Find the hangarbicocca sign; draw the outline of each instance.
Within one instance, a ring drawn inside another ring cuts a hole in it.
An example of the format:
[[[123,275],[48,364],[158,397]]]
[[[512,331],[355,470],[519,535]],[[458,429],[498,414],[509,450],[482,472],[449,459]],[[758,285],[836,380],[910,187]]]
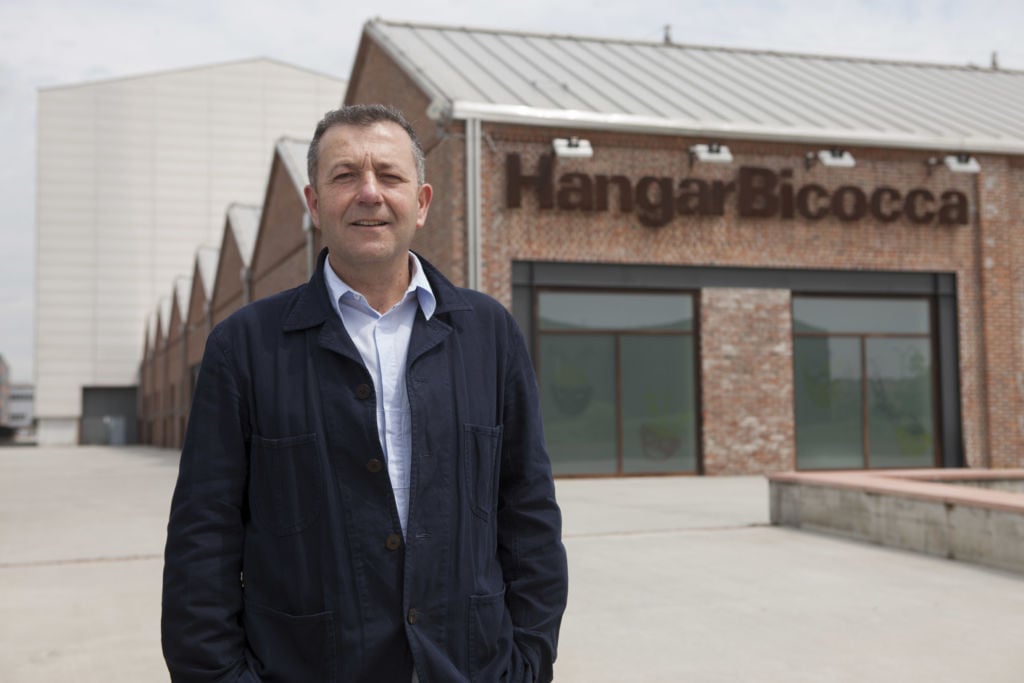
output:
[[[850,184],[831,189],[816,183],[794,186],[790,169],[774,170],[748,166],[740,167],[735,181],[710,181],[688,177],[677,181],[667,177],[644,176],[635,182],[623,175],[591,175],[571,171],[554,178],[552,155],[541,156],[535,173],[524,173],[520,154],[507,154],[506,159],[506,204],[508,208],[520,208],[524,190],[534,191],[540,209],[593,212],[609,211],[611,193],[616,195],[618,210],[623,213],[635,213],[642,224],[651,227],[662,227],[678,216],[723,216],[727,200],[734,195],[740,217],[820,220],[832,215],[842,221],[857,221],[868,217],[886,224],[902,219],[916,224],[963,225],[968,223],[968,198],[962,191],[948,190],[937,195],[924,187],[904,190],[882,185],[868,192]]]

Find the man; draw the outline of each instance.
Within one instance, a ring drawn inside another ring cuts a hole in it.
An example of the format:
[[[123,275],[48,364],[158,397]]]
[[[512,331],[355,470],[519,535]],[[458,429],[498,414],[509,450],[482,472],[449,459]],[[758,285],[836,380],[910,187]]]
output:
[[[423,153],[414,131],[398,111],[382,106],[351,106],[327,114],[317,127],[309,152],[308,209],[327,246],[309,283],[244,307],[212,331],[202,362],[170,515],[165,563],[162,632],[164,652],[173,681],[250,681],[426,683],[550,681],[567,590],[567,572],[551,472],[543,441],[535,378],[520,331],[506,310],[487,296],[455,287],[408,247],[426,219],[433,189],[424,182]]]

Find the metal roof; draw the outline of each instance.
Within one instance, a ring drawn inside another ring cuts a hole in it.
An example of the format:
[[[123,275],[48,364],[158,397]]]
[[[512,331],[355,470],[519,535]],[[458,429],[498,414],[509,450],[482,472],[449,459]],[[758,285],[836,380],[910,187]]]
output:
[[[158,322],[158,338],[162,339],[166,342],[167,338],[169,337],[170,331],[171,301],[169,297],[165,296],[160,298],[158,305],[158,310],[157,314]]]
[[[1024,72],[929,64],[734,49],[388,22],[377,19],[366,23],[365,34],[383,48],[433,100],[432,113],[440,117],[538,125],[732,138],[1018,154],[1024,152]]]
[[[196,253],[196,258],[198,262],[199,274],[202,282],[204,299],[207,303],[211,300],[217,271],[220,251],[219,248],[210,246],[200,246]]]
[[[190,294],[192,282],[190,277],[183,276],[179,276],[174,279],[173,286],[173,294],[174,304],[177,308],[180,320],[185,321],[188,316],[188,309],[190,301]]]
[[[275,147],[276,152],[285,166],[293,183],[300,195],[304,197],[304,189],[307,184],[307,156],[310,140],[297,140],[292,138],[282,137],[277,140]]]
[[[250,267],[258,231],[261,213],[261,207],[234,203],[228,207],[228,222],[243,261],[243,266]]]

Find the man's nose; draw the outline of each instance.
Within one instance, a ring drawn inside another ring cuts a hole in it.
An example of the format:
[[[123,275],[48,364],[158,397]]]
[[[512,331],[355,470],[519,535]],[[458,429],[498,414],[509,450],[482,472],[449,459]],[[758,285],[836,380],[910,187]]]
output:
[[[365,203],[379,203],[381,200],[381,195],[379,189],[378,180],[373,172],[361,174],[358,196],[359,201]]]

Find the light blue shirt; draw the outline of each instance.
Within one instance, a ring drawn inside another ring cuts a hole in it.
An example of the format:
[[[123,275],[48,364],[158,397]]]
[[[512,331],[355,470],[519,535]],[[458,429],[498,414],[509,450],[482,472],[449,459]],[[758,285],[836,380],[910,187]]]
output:
[[[404,297],[388,311],[382,314],[372,308],[363,295],[353,289],[339,277],[325,259],[324,272],[332,303],[371,376],[375,391],[378,435],[385,457],[403,534],[406,532],[409,504],[412,441],[409,403],[405,379],[409,343],[417,309],[421,309],[428,321],[436,309],[436,300],[417,257],[409,252],[410,282]]]

